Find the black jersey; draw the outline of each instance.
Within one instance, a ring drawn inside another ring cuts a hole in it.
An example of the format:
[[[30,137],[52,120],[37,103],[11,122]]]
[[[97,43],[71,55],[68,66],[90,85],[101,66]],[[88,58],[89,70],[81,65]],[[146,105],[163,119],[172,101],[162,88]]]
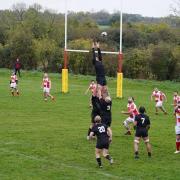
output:
[[[107,128],[108,128],[105,124],[99,123],[101,124],[97,124],[92,128],[92,132],[94,132],[94,133],[97,137],[97,144],[100,144],[104,142],[109,142],[109,137],[107,133]]]
[[[101,108],[101,112],[102,122],[108,126],[110,127],[111,125],[112,117],[111,116],[111,112],[112,102],[111,101],[107,103],[104,99],[101,99],[100,102]]]
[[[112,102],[110,101],[111,102],[107,102],[103,99],[101,99],[100,102],[102,115],[109,116],[111,116],[111,112]]]
[[[95,113],[96,112],[100,114],[101,109],[100,102],[99,98],[96,96],[92,96],[91,100],[92,104],[92,109]]]
[[[135,120],[137,123],[137,129],[140,128],[146,128],[149,124],[150,126],[150,121],[148,116],[144,114],[140,114],[136,116],[135,115]]]
[[[96,60],[95,49],[94,48],[92,49],[93,55],[93,64],[95,68],[96,74],[96,78],[100,78],[98,77],[103,78],[105,78],[105,71],[104,66],[102,62],[102,57],[100,48],[98,48],[98,55],[99,61]]]

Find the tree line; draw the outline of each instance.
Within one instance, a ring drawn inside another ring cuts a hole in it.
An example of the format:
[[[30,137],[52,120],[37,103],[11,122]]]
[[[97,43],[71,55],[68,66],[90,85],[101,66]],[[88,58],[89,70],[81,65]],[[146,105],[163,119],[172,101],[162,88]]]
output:
[[[63,65],[64,35],[64,15],[60,13],[58,14],[50,10],[42,10],[42,6],[38,4],[34,4],[28,7],[24,3],[13,5],[12,10],[0,10],[0,68],[12,68],[14,62],[17,57],[20,59],[24,69],[45,71],[58,72]],[[123,52],[124,56],[123,67],[124,77],[133,78],[151,79],[164,80],[180,80],[180,18],[177,14],[164,18],[146,18],[139,15],[134,15],[124,14],[123,21]],[[91,49],[92,39],[100,39],[103,50],[114,51],[119,51],[119,13],[117,12],[110,14],[104,10],[96,13],[84,12],[69,12],[68,19],[68,48],[77,49]],[[70,71],[75,74],[94,74],[94,70],[91,61],[92,60],[91,53],[68,53],[68,67]],[[113,55],[104,55],[104,61],[106,72],[108,76],[116,76],[117,68],[117,56]],[[106,31],[109,35],[103,39],[100,35],[102,31]]]

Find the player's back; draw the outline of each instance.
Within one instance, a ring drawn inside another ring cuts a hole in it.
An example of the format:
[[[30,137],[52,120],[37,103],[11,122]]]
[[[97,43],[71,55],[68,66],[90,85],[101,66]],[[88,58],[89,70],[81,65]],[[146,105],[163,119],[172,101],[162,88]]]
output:
[[[101,101],[101,109],[104,115],[105,114],[109,114],[110,116],[111,112],[112,101],[108,102],[107,102],[103,99],[101,99],[100,103]]]
[[[150,122],[149,117],[145,114],[138,114],[137,116],[136,114],[135,121],[137,121],[137,128],[146,128],[148,124],[149,126],[150,124]]]
[[[107,126],[105,124],[101,123],[98,124],[97,124],[93,127],[92,131],[94,132],[97,137],[97,141],[103,142],[101,141],[108,141],[109,137],[107,133]]]
[[[50,88],[50,79],[48,78],[43,78],[43,83],[44,87],[49,88]]]

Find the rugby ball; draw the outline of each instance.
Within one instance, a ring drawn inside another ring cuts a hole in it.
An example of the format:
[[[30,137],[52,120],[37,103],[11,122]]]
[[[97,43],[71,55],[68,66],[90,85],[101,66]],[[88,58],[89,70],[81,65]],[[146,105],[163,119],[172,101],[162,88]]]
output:
[[[106,37],[108,35],[107,32],[102,32],[101,35],[102,37]]]

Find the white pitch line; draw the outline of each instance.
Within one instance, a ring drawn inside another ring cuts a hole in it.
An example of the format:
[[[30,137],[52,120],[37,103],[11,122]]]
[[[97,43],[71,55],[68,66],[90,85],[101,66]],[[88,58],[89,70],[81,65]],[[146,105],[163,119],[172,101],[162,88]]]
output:
[[[91,171],[93,170],[91,169],[85,168],[78,166],[66,165],[68,164],[63,163],[59,163],[52,161],[48,161],[50,160],[40,158],[30,155],[25,155],[25,154],[14,151],[10,151],[10,150],[4,148],[0,148],[0,152],[8,153],[11,154],[23,157],[27,159],[35,160],[41,162],[50,162],[50,163],[59,165],[67,168],[71,168],[76,169],[82,171]],[[115,179],[124,179],[124,178],[108,173],[101,172],[97,171],[93,171],[94,172],[100,175],[101,175]]]

